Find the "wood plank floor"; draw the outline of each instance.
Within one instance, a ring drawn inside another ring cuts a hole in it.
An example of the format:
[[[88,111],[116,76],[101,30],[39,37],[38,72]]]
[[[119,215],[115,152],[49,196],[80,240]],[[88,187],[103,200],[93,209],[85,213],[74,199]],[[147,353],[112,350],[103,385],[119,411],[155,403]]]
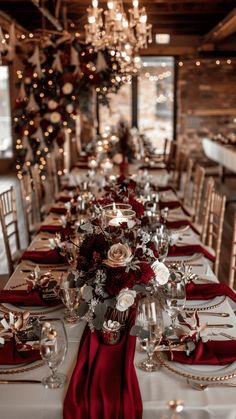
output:
[[[220,282],[228,282],[228,276],[229,264],[232,240],[232,236],[233,216],[236,209],[236,202],[227,203],[224,223],[223,236],[220,261],[219,278]],[[1,176],[0,179],[0,193],[13,185],[16,189],[18,219],[21,244],[22,248],[25,248],[27,243],[26,241],[25,226],[20,195],[20,191],[18,179],[13,175]],[[0,275],[4,274],[8,272],[7,267],[7,263],[1,228],[0,230]],[[229,191],[236,191],[236,179],[230,180],[226,180],[225,184]],[[222,189],[222,185],[218,185],[218,189]],[[225,185],[223,188],[225,189]]]

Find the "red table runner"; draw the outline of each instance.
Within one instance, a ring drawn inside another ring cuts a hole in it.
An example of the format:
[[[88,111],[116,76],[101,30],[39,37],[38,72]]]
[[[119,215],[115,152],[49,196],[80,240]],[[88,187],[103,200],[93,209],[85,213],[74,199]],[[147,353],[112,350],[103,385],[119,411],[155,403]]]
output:
[[[142,404],[140,392],[135,370],[133,362],[136,338],[130,335],[130,329],[134,323],[135,319],[135,311],[131,311],[130,317],[124,333],[119,343],[115,345],[107,345],[101,342],[100,335],[96,332],[92,332],[86,326],[81,342],[76,366],[72,375],[64,403],[64,419],[142,419]]]

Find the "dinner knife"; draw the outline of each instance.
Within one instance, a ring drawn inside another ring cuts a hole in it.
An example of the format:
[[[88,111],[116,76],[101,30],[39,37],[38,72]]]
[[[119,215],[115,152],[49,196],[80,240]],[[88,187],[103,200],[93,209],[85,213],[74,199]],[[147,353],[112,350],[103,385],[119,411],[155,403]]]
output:
[[[0,380],[0,384],[41,384],[43,383],[39,380],[29,379],[12,379],[10,380]]]
[[[213,324],[207,323],[206,327],[209,328],[233,328],[234,326],[235,325],[229,324]]]

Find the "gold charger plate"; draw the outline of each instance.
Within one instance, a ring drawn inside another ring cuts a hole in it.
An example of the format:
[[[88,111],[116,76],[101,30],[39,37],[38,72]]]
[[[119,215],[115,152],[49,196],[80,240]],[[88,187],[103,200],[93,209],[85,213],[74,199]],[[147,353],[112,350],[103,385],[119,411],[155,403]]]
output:
[[[176,362],[168,360],[166,355],[162,354],[156,354],[156,358],[158,359],[162,366],[169,370],[169,371],[182,377],[186,379],[201,381],[214,382],[230,380],[236,378],[236,361],[226,365],[191,365],[183,364]]]
[[[40,361],[35,361],[28,364],[12,365],[0,365],[0,375],[5,375],[22,373],[31,371],[41,367],[45,365],[45,364],[43,361],[39,360]]]

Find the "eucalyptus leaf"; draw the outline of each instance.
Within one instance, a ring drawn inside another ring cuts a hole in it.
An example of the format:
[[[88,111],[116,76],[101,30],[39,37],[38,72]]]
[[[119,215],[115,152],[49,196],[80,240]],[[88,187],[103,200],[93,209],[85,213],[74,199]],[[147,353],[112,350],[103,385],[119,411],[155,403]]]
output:
[[[138,292],[144,292],[145,294],[146,290],[146,287],[143,285],[137,284],[135,285],[134,285],[132,289]]]
[[[89,306],[87,302],[86,301],[82,301],[79,306],[78,309],[75,310],[76,314],[80,317],[86,316],[85,315],[88,311],[89,310]]]
[[[150,333],[149,331],[142,328],[141,329],[140,333],[139,335],[140,339],[148,339],[150,334]]]
[[[49,282],[47,286],[47,289],[50,290],[56,287],[57,283],[57,281],[53,280]]]
[[[116,299],[114,298],[110,298],[105,300],[105,304],[109,307],[110,307],[114,308],[116,304]]]
[[[89,301],[93,298],[93,288],[90,286],[85,286],[84,290],[83,291],[83,296],[84,300],[88,302]]]
[[[102,303],[98,303],[100,304],[97,304],[94,310],[95,317],[93,321],[93,326],[94,324],[95,329],[99,330],[102,328],[105,318],[105,314],[107,310],[107,308],[106,304]]]
[[[140,333],[142,329],[142,327],[138,325],[134,325],[134,327],[133,325],[130,331],[130,335],[135,336],[139,336]]]

